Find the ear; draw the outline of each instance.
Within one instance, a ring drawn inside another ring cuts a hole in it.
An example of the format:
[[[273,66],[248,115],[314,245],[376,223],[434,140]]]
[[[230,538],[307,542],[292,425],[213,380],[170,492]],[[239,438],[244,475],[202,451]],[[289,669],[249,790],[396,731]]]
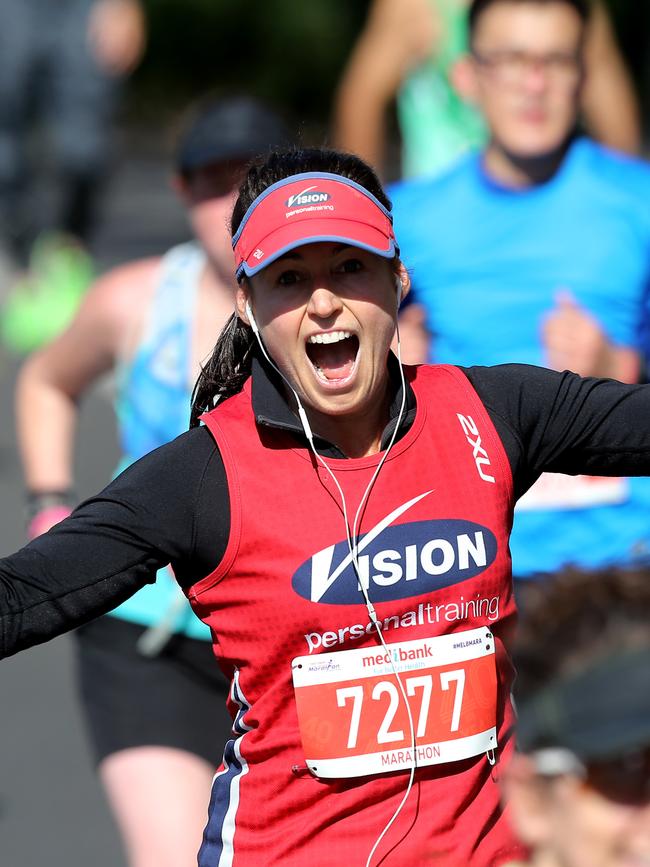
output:
[[[465,101],[471,104],[476,105],[479,99],[478,94],[478,83],[475,62],[469,54],[464,54],[452,64],[449,75],[452,85],[460,97]]]
[[[251,324],[246,310],[246,306],[250,299],[247,285],[245,280],[237,286],[235,297],[235,304],[238,317],[247,325]]]
[[[404,264],[400,262],[398,275],[398,279],[401,285],[400,300],[400,304],[408,294],[411,288],[411,283],[410,276]]]
[[[531,758],[515,752],[503,774],[501,784],[502,798],[509,811],[510,822],[516,834],[522,842],[532,848],[543,850],[547,847],[552,836],[553,822],[553,782],[538,776]]]
[[[185,206],[189,206],[191,199],[188,183],[185,177],[176,171],[169,177],[169,184],[171,188]]]

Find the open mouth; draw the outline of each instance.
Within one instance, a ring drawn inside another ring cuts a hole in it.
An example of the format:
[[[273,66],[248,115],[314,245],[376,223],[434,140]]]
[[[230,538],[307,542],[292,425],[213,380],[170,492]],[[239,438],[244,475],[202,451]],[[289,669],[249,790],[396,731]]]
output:
[[[312,335],[308,340],[306,346],[307,355],[318,377],[322,381],[330,383],[340,383],[349,379],[355,370],[359,347],[359,341],[357,336],[347,331],[334,331]]]

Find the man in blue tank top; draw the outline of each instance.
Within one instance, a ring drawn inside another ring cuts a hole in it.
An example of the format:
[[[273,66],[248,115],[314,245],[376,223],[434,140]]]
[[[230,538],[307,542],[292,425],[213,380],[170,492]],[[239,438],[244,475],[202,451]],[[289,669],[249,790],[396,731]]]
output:
[[[457,364],[488,364],[523,362],[631,381],[641,377],[641,337],[644,327],[650,271],[650,170],[644,163],[606,149],[574,133],[584,68],[582,45],[588,10],[582,0],[475,0],[470,9],[471,53],[461,75],[467,95],[481,108],[491,134],[485,151],[470,156],[440,179],[409,181],[393,188],[395,223],[404,261],[412,271],[414,293],[432,337],[429,353],[436,361]],[[612,564],[631,564],[650,557],[650,481],[643,479],[599,479],[545,475],[519,503],[511,544],[515,576],[526,579],[572,562],[588,568]]]

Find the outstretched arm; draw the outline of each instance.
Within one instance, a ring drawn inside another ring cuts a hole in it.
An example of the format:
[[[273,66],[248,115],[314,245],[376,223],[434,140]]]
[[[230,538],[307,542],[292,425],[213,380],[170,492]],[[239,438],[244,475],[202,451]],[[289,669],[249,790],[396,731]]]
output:
[[[587,35],[586,48],[586,61],[587,73],[582,102],[584,116],[589,132],[605,145],[634,154],[639,153],[641,144],[641,130],[639,106],[633,83],[617,43],[613,28],[604,4],[598,1],[594,7]]]
[[[229,504],[224,468],[214,441],[206,428],[200,427],[188,432],[137,461],[96,496],[82,503],[67,519],[14,554],[0,560],[0,658],[59,635],[111,610],[146,584],[155,581],[157,570],[171,562],[178,582],[186,588],[214,570],[225,551],[229,534]]]
[[[153,262],[149,261],[116,269],[96,282],[89,291],[71,325],[61,336],[26,362],[19,376],[16,394],[16,410],[19,444],[27,488],[33,494],[64,493],[72,487],[72,455],[78,401],[89,387],[99,376],[113,367],[128,334],[135,331],[148,296],[146,283],[151,281]],[[31,536],[49,529],[47,515],[32,528]],[[54,509],[51,517],[60,519],[63,515]]]
[[[354,48],[340,83],[335,104],[334,133],[336,145],[359,155],[381,171],[383,167],[385,144],[385,117],[387,108],[408,72],[430,55],[434,43],[436,26],[428,0],[374,0],[365,26]]]
[[[510,364],[491,367],[464,368],[465,373],[488,410],[506,450],[512,468],[516,497],[522,496],[544,471],[571,475],[632,476],[650,475],[650,385],[629,385],[609,379],[583,378],[569,371],[557,372],[529,365]]]

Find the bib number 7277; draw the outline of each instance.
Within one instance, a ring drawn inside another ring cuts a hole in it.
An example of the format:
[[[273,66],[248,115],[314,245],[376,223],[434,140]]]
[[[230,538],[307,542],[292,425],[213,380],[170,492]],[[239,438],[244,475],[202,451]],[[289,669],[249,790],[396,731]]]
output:
[[[388,652],[381,646],[337,652],[329,655],[299,657],[292,662],[294,687],[302,741],[308,768],[320,778],[350,777],[389,772],[400,769],[460,760],[492,750],[496,747],[496,677],[493,635],[486,627],[455,634],[388,645]],[[399,672],[401,683],[409,705],[415,738],[415,752],[408,710],[394,669]]]

